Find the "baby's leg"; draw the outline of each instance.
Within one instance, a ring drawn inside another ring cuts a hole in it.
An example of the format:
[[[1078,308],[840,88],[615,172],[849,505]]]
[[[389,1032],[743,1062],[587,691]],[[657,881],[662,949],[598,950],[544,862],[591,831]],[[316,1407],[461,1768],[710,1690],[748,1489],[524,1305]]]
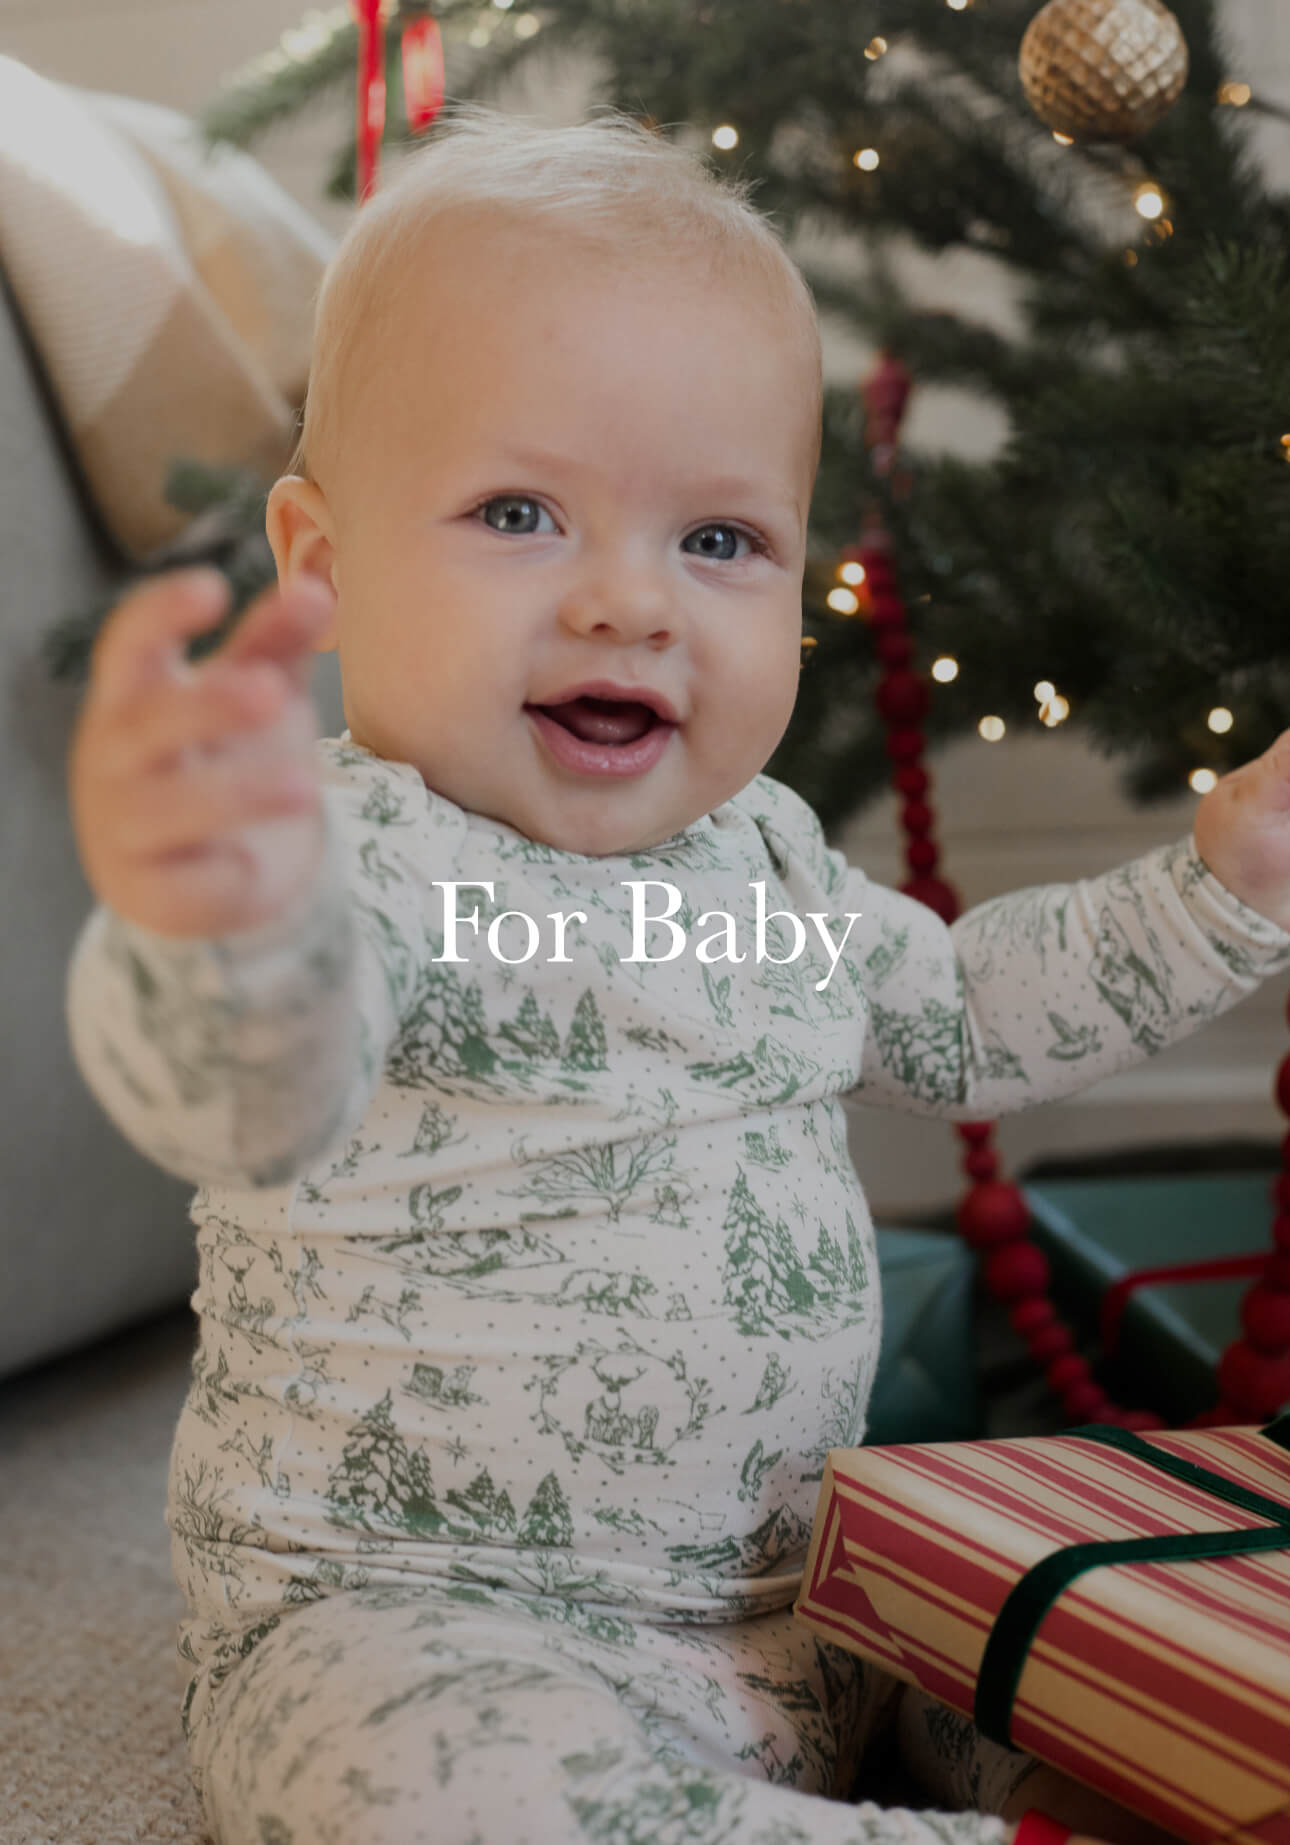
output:
[[[837,1763],[827,1706],[840,1655],[820,1671],[821,1652],[770,1616],[771,1648],[746,1645],[755,1620],[730,1629],[653,1629],[571,1604],[428,1587],[343,1593],[288,1612],[223,1684],[208,1722],[192,1740],[209,1821],[219,1845],[649,1845],[1005,1845],[1012,1828],[975,1814],[927,1815],[844,1804],[805,1790],[832,1778]]]

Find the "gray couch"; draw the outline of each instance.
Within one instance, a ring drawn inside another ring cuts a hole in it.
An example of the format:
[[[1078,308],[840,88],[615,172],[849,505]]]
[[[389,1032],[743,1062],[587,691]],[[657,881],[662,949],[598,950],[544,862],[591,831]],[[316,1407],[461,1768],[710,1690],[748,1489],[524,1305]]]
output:
[[[180,1304],[195,1282],[194,1243],[186,1209],[192,1188],[160,1172],[133,1150],[100,1110],[72,1063],[65,1026],[64,989],[69,955],[93,900],[76,855],[66,804],[66,755],[82,689],[52,679],[41,648],[54,625],[89,605],[127,568],[100,528],[86,497],[33,351],[0,274],[0,678],[5,702],[0,754],[3,776],[3,964],[0,968],[0,1035],[5,1061],[0,1157],[4,1202],[0,1225],[0,1378]],[[320,664],[317,687],[325,732],[343,728],[333,656]]]

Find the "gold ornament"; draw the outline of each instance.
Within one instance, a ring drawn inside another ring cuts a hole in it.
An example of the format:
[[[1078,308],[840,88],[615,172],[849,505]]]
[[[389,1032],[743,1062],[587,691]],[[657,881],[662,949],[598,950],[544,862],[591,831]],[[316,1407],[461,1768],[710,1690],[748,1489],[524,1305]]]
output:
[[[1020,78],[1028,101],[1038,117],[1055,132],[1078,142],[1131,141],[1158,122],[1181,93],[1188,72],[1188,51],[1179,24],[1161,0],[1049,0],[1026,29],[1020,52]]]

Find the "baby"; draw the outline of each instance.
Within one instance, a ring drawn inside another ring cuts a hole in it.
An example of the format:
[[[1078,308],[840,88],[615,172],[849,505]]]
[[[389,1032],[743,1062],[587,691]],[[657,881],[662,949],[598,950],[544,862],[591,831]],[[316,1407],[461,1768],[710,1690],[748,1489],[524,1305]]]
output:
[[[821,347],[809,289],[750,198],[658,135],[613,114],[558,132],[465,106],[359,215],[325,280],[301,454],[267,506],[280,584],[200,666],[185,651],[226,609],[216,576],[169,575],[128,598],[103,630],[70,765],[73,818],[96,909],[69,976],[70,1033],[85,1080],[138,1148],[196,1185],[201,1341],[173,1450],[170,1503],[193,1775],[219,1845],[727,1845],[1005,1845],[1046,1777],[945,1711],[896,1699],[892,1682],[813,1636],[791,1616],[827,1449],[861,1440],[881,1329],[872,1225],[847,1149],[842,1096],[958,1119],[987,1117],[1080,1088],[1179,1037],[1290,963],[1290,740],[1224,782],[1198,807],[1195,836],[1092,882],[1026,891],[944,924],[846,864],[800,797],[759,773],[787,727],[797,688],[806,528],[820,443]],[[861,1753],[879,1731],[903,1744],[941,1813],[856,1804]],[[339,649],[347,732],[320,742],[308,688],[313,651]],[[1083,1059],[1054,1056],[1052,1012],[1082,1027]],[[1133,1837],[1094,1802],[1066,1822]]]

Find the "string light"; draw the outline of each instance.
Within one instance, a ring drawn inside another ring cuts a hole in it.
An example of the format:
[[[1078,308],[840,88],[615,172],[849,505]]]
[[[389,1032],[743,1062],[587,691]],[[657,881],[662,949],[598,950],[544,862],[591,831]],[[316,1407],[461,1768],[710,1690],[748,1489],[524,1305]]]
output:
[[[1216,707],[1209,712],[1207,719],[1207,724],[1210,731],[1219,734],[1225,734],[1233,728],[1234,720],[1232,712],[1224,707]]]
[[[888,41],[880,36],[875,36],[866,47],[864,54],[869,61],[875,61],[883,55],[888,49]]]
[[[737,129],[728,124],[717,127],[712,136],[712,144],[722,150],[731,150],[739,144],[739,135]]]
[[[1052,682],[1046,680],[1036,683],[1033,689],[1033,695],[1038,703],[1043,704],[1055,697],[1056,689]]]
[[[1053,728],[1065,721],[1070,713],[1069,703],[1064,697],[1057,695],[1047,701],[1041,706],[1039,714],[1042,723],[1049,728]]]
[[[858,612],[860,605],[859,598],[848,588],[836,588],[829,592],[826,601],[829,608],[842,615],[853,615]]]
[[[880,165],[880,157],[878,151],[871,146],[857,151],[853,157],[853,165],[865,171],[872,171]]]
[[[1207,794],[1216,786],[1218,778],[1214,771],[1207,768],[1199,768],[1192,771],[1188,778],[1189,785],[1193,791],[1199,794]]]
[[[866,581],[866,572],[863,566],[859,562],[850,561],[842,564],[839,568],[837,574],[842,582],[856,588]]]
[[[931,669],[931,676],[939,683],[946,684],[950,683],[957,678],[960,669],[957,661],[949,656],[940,656],[933,663]]]
[[[530,38],[538,33],[541,28],[541,21],[534,14],[525,14],[518,19],[515,26],[515,36],[521,40]]]
[[[1053,139],[1060,145],[1068,147],[1074,145],[1074,138],[1057,131],[1053,130]]]
[[[1284,458],[1288,462],[1290,462],[1290,432],[1282,436],[1280,440]]]
[[[1145,181],[1136,190],[1134,196],[1134,206],[1140,216],[1148,220],[1154,220],[1160,217],[1164,210],[1164,197],[1155,182]]]
[[[509,10],[513,3],[513,0],[492,0],[493,5],[500,10]]]
[[[969,3],[969,0],[946,0],[947,5],[953,10],[965,10]]]
[[[1001,718],[991,715],[982,718],[978,725],[978,732],[982,739],[988,742],[996,742],[1002,739],[1006,731],[1006,725]]]
[[[1238,107],[1246,107],[1253,97],[1250,84],[1240,81],[1226,81],[1219,87],[1217,100],[1220,104]]]

